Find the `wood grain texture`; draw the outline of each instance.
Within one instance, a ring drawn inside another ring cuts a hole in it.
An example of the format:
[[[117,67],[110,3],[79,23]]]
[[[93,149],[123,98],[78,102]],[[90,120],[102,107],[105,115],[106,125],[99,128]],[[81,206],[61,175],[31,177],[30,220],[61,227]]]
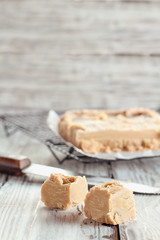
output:
[[[1,217],[0,221],[1,225],[0,234],[1,239],[27,239],[29,228],[33,220],[34,216],[34,212],[36,208],[37,203],[39,199],[39,187],[41,187],[33,183],[31,184],[26,182],[24,178],[18,177],[19,178],[13,177],[9,177],[9,180],[6,182],[1,191],[0,205]],[[6,226],[7,224],[7,228],[6,230]]]
[[[129,239],[135,239],[148,240],[152,239],[159,240],[160,238],[160,221],[159,223],[160,206],[159,202],[160,200],[160,196],[155,196],[135,195],[136,211],[137,216],[135,221],[131,223],[122,224],[119,226],[120,232],[121,240]],[[127,162],[121,162],[113,163],[113,173],[114,177],[122,180],[138,182],[154,186],[160,187],[160,163],[159,159],[153,159],[148,159],[131,161],[126,163]]]
[[[152,239],[159,240],[160,238],[160,232],[159,230],[160,226],[159,219],[160,209],[159,205],[160,197],[158,196],[140,196],[136,195],[135,198],[136,205],[137,215],[136,221],[129,223],[123,224],[119,226],[120,230],[120,232],[121,240],[130,239],[142,239],[148,240]]]
[[[0,106],[3,107],[49,108],[53,108],[57,110],[64,110],[70,108],[120,108],[136,106],[142,106],[154,108],[160,108],[159,102],[160,84],[160,70],[159,66],[160,62],[160,17],[159,13],[160,7],[159,1],[152,1],[148,0],[142,1],[90,1],[92,0],[84,1],[48,1],[40,0],[37,5],[37,1],[0,1]]]
[[[76,207],[66,211],[56,210],[52,210],[48,209],[41,205],[37,211],[37,216],[35,220],[33,225],[33,229],[30,234],[29,239],[35,239],[35,235],[39,239],[43,239],[47,236],[47,239],[51,239],[54,235],[54,240],[63,239],[74,239],[76,238],[77,240],[82,239],[117,239],[118,236],[117,233],[116,227],[111,227],[104,225],[100,224],[96,222],[85,218],[82,212],[82,209]],[[41,232],[41,230],[43,227],[45,231]],[[62,227],[63,229],[63,233],[65,234],[62,234]],[[54,223],[54,227],[53,229],[53,225]]]

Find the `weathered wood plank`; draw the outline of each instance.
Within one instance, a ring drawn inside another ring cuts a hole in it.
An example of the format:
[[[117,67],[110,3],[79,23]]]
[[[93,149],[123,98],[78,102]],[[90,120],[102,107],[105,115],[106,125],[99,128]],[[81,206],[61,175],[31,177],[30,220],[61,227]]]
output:
[[[31,184],[24,181],[24,178],[18,177],[9,177],[9,179],[7,182],[0,191],[0,207],[1,215],[0,222],[1,226],[0,231],[0,238],[3,239],[27,239],[27,233],[29,230],[28,228],[34,217],[34,212],[36,208],[37,202],[39,201],[39,197],[40,185],[35,184],[33,183]]]
[[[159,1],[84,1],[48,1],[46,6],[46,1],[40,0],[37,6],[37,1],[1,1],[0,16],[0,74],[1,78],[0,85],[0,106],[7,107],[48,108],[53,108],[59,110],[70,108],[119,108],[137,106],[141,106],[155,108],[159,108],[159,81],[160,71],[159,67],[160,57],[159,31],[160,17],[159,13],[160,7]]]
[[[31,233],[30,233],[29,237],[31,240],[36,238],[40,239],[44,239],[45,236],[48,240],[54,236],[54,240],[62,239],[66,240],[67,239],[75,239],[79,240],[84,239],[118,239],[118,236],[117,231],[115,227],[111,227],[97,223],[94,221],[85,218],[82,212],[81,213],[82,209],[76,207],[66,211],[54,210],[49,209],[45,208],[41,203],[38,210],[37,211],[37,216],[34,222]],[[62,229],[63,227],[63,232],[64,234],[62,236]],[[40,231],[43,227],[44,231]]]
[[[160,208],[159,202],[160,200],[160,196],[155,196],[135,195],[137,217],[136,221],[128,223],[119,225],[120,233],[120,240],[129,239],[135,239],[148,240],[153,239],[157,240],[160,239],[160,224],[159,220]],[[115,178],[137,182],[138,182],[154,186],[160,187],[160,163],[159,159],[146,159],[142,160],[138,160],[127,162],[123,161],[123,162],[112,163],[113,174]]]
[[[143,87],[139,88],[139,82],[137,79],[137,85],[132,89],[132,84],[128,85],[126,89],[122,87],[112,86],[112,88],[107,88],[109,81],[102,85],[104,86],[103,90],[94,90],[93,86],[89,87],[88,89],[75,91],[77,90],[73,87],[68,90],[68,89],[63,88],[58,92],[55,87],[53,82],[53,92],[51,89],[43,90],[38,90],[35,88],[34,90],[16,89],[13,88],[9,89],[4,89],[0,91],[0,99],[2,108],[10,108],[14,106],[21,108],[23,108],[25,102],[25,107],[29,109],[33,107],[39,109],[47,109],[62,110],[67,109],[98,108],[121,109],[131,107],[146,107],[156,109],[160,109],[159,98],[159,83],[156,78],[155,80],[151,79],[154,80],[148,86],[148,88]],[[155,83],[155,89],[151,88],[153,83]],[[134,98],[136,92],[138,93],[135,99]],[[34,103],[32,102],[34,98]],[[116,105],[118,101],[118,106]],[[23,101],[20,99],[23,98]],[[41,101],[38,100],[41,99]]]
[[[6,89],[12,91],[19,90],[17,89],[35,91],[36,86],[38,91],[46,90],[51,91],[49,86],[51,86],[53,92],[57,92],[72,89],[73,88],[82,90],[82,86],[81,84],[85,82],[87,91],[90,86],[93,91],[97,88],[102,91],[102,86],[107,87],[103,85],[108,83],[108,87],[112,89],[117,86],[123,89],[131,84],[135,90],[139,80],[140,88],[144,86],[144,79],[146,79],[146,84],[151,86],[151,77],[155,84],[159,84],[157,78],[160,73],[159,67],[160,61],[160,57],[136,56],[92,56],[88,55],[72,56],[63,55],[63,63],[61,57],[48,56],[45,60],[45,64],[42,58],[46,55],[40,56],[39,60],[35,62],[36,55],[29,54],[31,55],[19,56],[8,56],[6,57],[0,56],[0,59],[2,64],[0,68],[0,73],[3,77],[5,81],[0,81],[1,91]],[[29,85],[22,79],[26,77],[29,83]],[[10,71],[7,71],[7,66],[10,67]],[[12,77],[13,82],[8,80]],[[90,85],[93,81],[93,87]],[[154,84],[152,89],[155,89]],[[86,91],[84,87],[84,91]]]
[[[42,1],[40,1],[37,7],[36,1],[24,1],[23,4],[19,2],[6,2],[1,3],[3,14],[0,15],[2,24],[3,22],[7,23],[0,25],[2,34],[1,41],[1,46],[2,52],[12,52],[18,53],[31,51],[34,47],[34,52],[57,53],[66,53],[78,51],[85,53],[89,51],[93,52],[100,51],[108,51],[121,50],[121,52],[131,52],[135,53],[135,51],[148,53],[149,52],[156,52],[159,48],[158,36],[160,19],[159,14],[159,10],[160,6],[157,2],[150,4],[144,2],[139,3],[137,8],[137,2],[125,2],[111,1],[102,3],[98,1],[94,2],[70,2],[70,5],[67,1],[55,2],[49,1],[47,5]],[[16,14],[18,9],[19,14]],[[9,47],[7,51],[7,46]]]
[[[136,221],[129,223],[123,224],[119,226],[120,230],[120,238],[121,240],[132,239],[141,239],[148,240],[152,239],[159,240],[160,238],[160,224],[159,220],[160,208],[159,206],[160,196],[150,196],[136,195],[135,198],[136,205],[137,217]]]
[[[159,24],[160,20],[159,11],[160,6],[158,2],[150,4],[143,2],[137,5],[137,2],[121,2],[117,1],[103,2],[73,2],[69,4],[65,1],[58,2],[50,1],[47,6],[44,1],[40,1],[38,7],[35,1],[24,1],[23,4],[20,2],[1,2],[1,10],[3,14],[0,15],[0,27],[1,31],[0,42],[0,52],[5,58],[5,55],[25,55],[33,52],[39,55],[45,54],[45,59],[52,55],[62,56],[68,54],[74,55],[81,54],[101,55],[118,53],[123,54],[127,53],[147,55],[160,53],[159,38]],[[19,14],[16,13],[18,9]],[[35,59],[38,61],[39,57]]]

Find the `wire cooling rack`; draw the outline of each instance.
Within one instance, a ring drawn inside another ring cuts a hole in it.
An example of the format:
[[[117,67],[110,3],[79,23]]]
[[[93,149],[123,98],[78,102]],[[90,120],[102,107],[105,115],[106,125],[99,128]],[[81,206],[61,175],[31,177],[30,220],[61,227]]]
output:
[[[48,128],[46,121],[48,115],[48,111],[42,111],[40,112],[21,112],[17,114],[13,113],[14,114],[1,114],[0,116],[0,120],[4,128],[5,132],[8,137],[12,135],[17,131],[21,131],[29,136],[34,138],[38,140],[42,143],[46,145],[51,152],[52,154],[60,164],[67,160],[74,160],[87,163],[100,162],[106,161],[95,158],[90,158],[88,157],[75,152],[74,148],[70,147],[69,147],[58,137]],[[60,158],[58,153],[62,153]]]

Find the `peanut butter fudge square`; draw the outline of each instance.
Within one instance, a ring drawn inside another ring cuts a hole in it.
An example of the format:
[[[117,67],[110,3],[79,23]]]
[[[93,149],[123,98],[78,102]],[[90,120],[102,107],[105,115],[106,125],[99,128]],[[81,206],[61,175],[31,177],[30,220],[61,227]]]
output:
[[[42,186],[41,191],[41,199],[44,203],[47,206],[53,208],[68,209],[72,207],[80,204],[83,202],[88,191],[88,185],[85,177],[81,177],[79,176],[75,177],[71,176],[66,176],[62,174],[52,174],[49,176],[51,177],[46,180]]]
[[[86,196],[84,210],[86,216],[90,219],[92,219],[96,221],[108,224],[116,225],[122,223],[135,219],[136,215],[135,210],[135,203],[133,193],[129,189],[122,187],[124,186],[117,182],[107,183],[106,181],[106,183],[100,186],[96,186],[90,189],[90,191]]]

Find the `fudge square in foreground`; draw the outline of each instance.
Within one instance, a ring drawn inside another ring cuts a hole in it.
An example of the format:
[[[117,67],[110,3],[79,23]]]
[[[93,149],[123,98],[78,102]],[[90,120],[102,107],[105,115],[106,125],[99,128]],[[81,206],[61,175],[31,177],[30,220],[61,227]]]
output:
[[[47,206],[53,208],[68,209],[72,207],[80,204],[83,202],[88,191],[88,185],[85,177],[79,177],[81,176],[76,177],[70,176],[66,176],[62,174],[52,174],[49,176],[51,177],[46,180],[42,186],[41,191],[41,199],[44,203]]]
[[[85,201],[85,205],[84,210],[85,214],[87,217],[96,221],[108,224],[116,225],[122,223],[135,219],[136,216],[135,211],[135,204],[133,194],[133,192],[128,189],[123,187],[120,183],[116,182],[111,182],[113,183],[106,183],[100,186],[96,186],[90,189],[90,191],[87,195]]]

